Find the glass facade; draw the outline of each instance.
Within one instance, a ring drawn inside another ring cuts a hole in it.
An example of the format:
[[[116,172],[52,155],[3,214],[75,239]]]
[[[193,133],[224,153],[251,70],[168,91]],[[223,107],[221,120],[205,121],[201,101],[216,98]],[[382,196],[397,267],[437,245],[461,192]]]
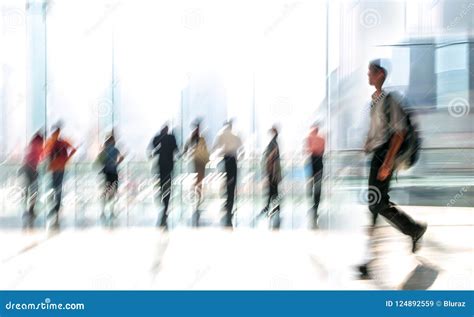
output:
[[[197,117],[203,118],[204,135],[210,145],[225,120],[234,119],[235,128],[244,141],[245,154],[239,165],[239,194],[236,218],[241,226],[254,226],[253,217],[263,206],[265,191],[261,168],[261,155],[269,139],[268,129],[274,124],[279,125],[284,177],[281,190],[284,197],[283,228],[304,228],[308,203],[303,143],[309,127],[315,121],[321,122],[327,141],[327,175],[323,193],[329,211],[331,199],[337,199],[336,189],[350,177],[361,177],[364,160],[359,159],[368,123],[368,102],[372,88],[367,85],[367,62],[376,57],[392,58],[393,70],[387,85],[403,91],[411,101],[422,131],[425,164],[414,170],[421,177],[431,177],[435,158],[457,159],[449,168],[454,176],[472,167],[474,83],[473,4],[467,1],[430,0],[422,1],[279,1],[270,0],[248,1],[136,1],[4,0],[1,7],[0,40],[0,145],[2,205],[0,216],[14,223],[23,210],[16,173],[31,135],[40,128],[48,129],[59,120],[64,123],[64,135],[78,146],[78,152],[69,168],[65,186],[64,211],[72,225],[87,225],[95,222],[100,211],[98,171],[92,164],[106,135],[113,129],[126,160],[121,172],[119,208],[124,225],[153,225],[157,210],[153,200],[154,183],[146,150],[151,138],[166,123],[170,124],[181,148],[191,131],[190,124]],[[172,222],[176,225],[187,224],[190,218],[192,173],[188,162],[179,159],[175,173]],[[214,223],[221,204],[222,173],[216,159],[208,165],[205,187],[209,223]],[[48,205],[48,175],[43,178],[40,204]],[[356,179],[357,184],[365,184],[365,178]]]

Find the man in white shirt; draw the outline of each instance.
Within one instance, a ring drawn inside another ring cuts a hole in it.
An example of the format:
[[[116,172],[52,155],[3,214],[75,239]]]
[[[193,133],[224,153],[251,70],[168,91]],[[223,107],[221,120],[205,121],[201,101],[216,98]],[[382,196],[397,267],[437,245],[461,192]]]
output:
[[[213,150],[219,149],[223,155],[223,159],[225,167],[226,177],[226,197],[227,195],[225,206],[226,213],[225,226],[232,227],[232,214],[235,197],[236,186],[237,182],[237,157],[242,146],[243,145],[240,137],[233,133],[232,128],[232,121],[227,121],[223,128],[218,134],[214,143]]]

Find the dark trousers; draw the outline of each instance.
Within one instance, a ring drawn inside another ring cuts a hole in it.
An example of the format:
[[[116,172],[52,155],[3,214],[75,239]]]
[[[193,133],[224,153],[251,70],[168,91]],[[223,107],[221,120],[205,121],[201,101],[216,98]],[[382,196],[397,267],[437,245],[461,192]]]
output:
[[[25,179],[25,210],[32,216],[34,216],[34,209],[38,192],[38,172],[34,169],[28,165],[23,166],[23,171]]]
[[[369,185],[368,198],[369,208],[372,214],[372,225],[375,226],[379,214],[385,217],[393,226],[406,235],[413,236],[419,231],[421,226],[417,223],[408,215],[401,210],[392,202],[390,202],[389,189],[391,177],[391,173],[384,181],[377,180],[377,175],[379,170],[382,165],[388,150],[388,146],[384,146],[384,147],[376,151],[372,159],[369,178]]]
[[[118,187],[118,173],[114,172],[104,172],[105,181],[104,183],[104,187],[102,212],[104,213],[106,208],[107,203],[113,200],[113,199],[117,193]],[[111,206],[111,212],[113,212],[113,206]]]
[[[237,164],[235,156],[224,156],[224,161],[226,176],[226,197],[227,195],[225,206],[226,213],[225,226],[232,226],[232,214],[235,197],[236,186],[237,182]]]
[[[269,174],[268,181],[268,186],[269,184],[268,193],[268,198],[267,203],[265,209],[269,209],[271,204],[273,203],[274,209],[275,207],[278,211],[280,209],[279,202],[279,193],[278,188],[279,182],[275,181],[273,176]]]
[[[313,216],[315,220],[318,216],[318,209],[320,201],[323,170],[323,160],[322,156],[311,155],[312,179],[312,190],[311,192],[313,200]]]
[[[52,184],[53,194],[54,206],[51,212],[51,214],[53,214],[57,215],[59,211],[61,206],[62,194],[63,182],[64,174],[64,170],[60,171],[56,171],[52,172]]]
[[[161,218],[160,226],[167,226],[167,220],[169,204],[171,196],[172,174],[172,167],[166,166],[159,166],[159,173],[161,192],[161,201],[164,207]]]

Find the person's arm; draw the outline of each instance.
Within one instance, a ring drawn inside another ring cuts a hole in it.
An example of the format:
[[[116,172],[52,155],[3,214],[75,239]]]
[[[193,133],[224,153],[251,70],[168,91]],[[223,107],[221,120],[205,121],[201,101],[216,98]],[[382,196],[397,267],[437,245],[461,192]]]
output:
[[[149,158],[153,158],[154,157],[158,154],[158,150],[157,148],[160,142],[160,137],[158,136],[154,136],[150,143],[148,147],[148,154]]]
[[[77,149],[73,147],[71,150],[70,154],[68,156],[67,160],[68,162],[77,151]]]
[[[53,141],[49,139],[48,141],[47,139],[45,146],[44,145],[43,156],[45,157],[49,155],[51,153],[54,142]]]
[[[67,161],[69,161],[71,158],[77,151],[76,147],[72,146],[72,144],[67,141],[64,141],[69,149],[70,149],[70,151],[66,160]]]
[[[394,132],[390,140],[389,148],[383,163],[378,172],[377,178],[382,181],[388,177],[392,171],[394,164],[395,157],[399,150],[405,138],[406,134],[406,119],[405,114],[402,109],[399,100],[393,97],[390,101],[390,115],[389,130]]]
[[[383,181],[389,176],[393,168],[395,156],[398,152],[404,140],[406,132],[398,132],[393,135],[390,141],[390,146],[384,161],[378,172],[378,179]]]
[[[118,156],[117,165],[121,164],[122,163],[124,159],[124,155],[121,154],[123,153],[119,153],[121,152],[117,150],[118,152]]]

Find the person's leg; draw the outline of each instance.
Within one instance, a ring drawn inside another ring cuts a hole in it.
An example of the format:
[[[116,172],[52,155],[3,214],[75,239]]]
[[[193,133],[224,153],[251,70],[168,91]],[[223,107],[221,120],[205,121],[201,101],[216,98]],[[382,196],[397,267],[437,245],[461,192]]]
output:
[[[426,229],[426,226],[417,222],[392,202],[390,201],[389,190],[391,175],[388,176],[385,180],[381,181],[377,179],[378,171],[384,160],[386,151],[380,151],[375,154],[372,160],[369,181],[369,191],[368,196],[369,204],[369,208],[373,215],[373,220],[372,225],[375,226],[376,215],[381,214],[388,222],[402,233],[411,237],[413,242],[413,251],[416,251],[416,244],[418,240],[424,233]]]
[[[318,157],[312,154],[311,159],[311,170],[312,174],[311,179],[311,195],[313,205],[312,208],[313,216],[313,220],[316,219],[317,215],[317,210],[319,202],[317,199],[318,195],[317,196],[318,186],[317,182],[318,164]]]
[[[371,227],[370,232],[376,226],[378,217],[378,208],[371,208],[376,201],[381,199],[382,192],[379,188],[382,184],[377,180],[377,175],[380,168],[384,160],[381,161],[380,157],[374,154],[374,155],[371,161],[371,165],[369,174],[368,185],[367,200],[369,205],[369,209],[371,212]],[[382,191],[389,191],[387,189]],[[388,200],[388,197],[384,199]]]
[[[268,186],[267,201],[265,206],[263,210],[268,211],[271,206],[274,194],[274,184],[272,180],[272,176],[270,175],[268,175],[268,180],[267,178]]]
[[[200,208],[199,207],[202,201],[203,193],[203,181],[205,173],[205,166],[203,163],[197,162],[195,160],[195,172],[197,173],[196,180],[194,188],[195,192],[195,194],[197,197],[196,206],[196,210]]]
[[[101,218],[104,219],[105,219],[106,214],[106,209],[109,199],[109,192],[111,184],[109,179],[109,175],[106,173],[104,173],[104,179],[102,199],[102,211]]]
[[[389,190],[391,175],[388,176],[385,180],[381,181],[377,179],[378,171],[383,162],[384,155],[377,155],[377,152],[372,161],[371,167],[368,197],[369,203],[369,208],[372,213],[376,215],[380,214],[386,218],[392,225],[404,234],[412,236],[419,230],[419,226],[413,219],[398,208],[394,203],[390,202]],[[385,154],[387,152],[381,152]]]
[[[58,214],[61,207],[63,186],[64,172],[65,171],[58,171],[57,174],[57,187],[56,205],[55,209]]]
[[[194,190],[193,197],[195,198],[195,202],[193,207],[194,209],[192,217],[192,226],[197,227],[199,226],[200,214],[201,213],[200,209],[203,199],[203,181],[205,173],[205,164],[194,159],[194,170],[196,174],[196,179],[194,185]]]
[[[269,209],[271,204],[271,208],[269,216],[272,216],[276,211],[277,213],[280,209],[280,204],[278,192],[278,182],[273,179],[271,179],[269,185],[269,196],[268,207]]]
[[[171,195],[171,169],[169,168],[161,168],[160,171],[161,193],[162,198],[162,202],[164,206],[161,218],[160,226],[165,227],[167,227],[167,222],[169,203]]]
[[[58,201],[60,200],[58,198],[60,194],[59,192],[60,190],[60,183],[59,176],[60,176],[59,172],[55,171],[51,173],[52,179],[52,184],[51,182],[52,189],[52,193],[53,207],[50,213],[51,215],[55,215],[59,209]]]
[[[314,193],[313,200],[314,204],[313,208],[314,212],[314,220],[316,221],[318,217],[318,209],[319,207],[321,194],[322,186],[323,169],[322,158],[318,158],[316,165],[316,168],[314,176],[314,190],[313,195]]]
[[[24,201],[25,211],[23,215],[24,227],[32,227],[33,225],[35,216],[34,209],[37,193],[37,172],[30,167],[26,165],[23,169],[23,176],[25,180],[24,191]]]
[[[105,218],[106,214],[106,209],[108,206],[109,212],[109,216],[112,217],[114,216],[113,212],[114,206],[114,201],[118,186],[118,175],[115,173],[106,173],[104,174],[105,178],[104,190],[103,199],[103,209],[102,213],[101,218]]]
[[[50,212],[49,217],[52,218],[52,226],[57,228],[59,225],[59,211],[61,206],[62,194],[62,185],[63,181],[64,171],[54,171],[52,174],[52,178],[53,200],[54,206],[53,208]]]
[[[375,228],[378,217],[379,209],[374,206],[378,202],[382,202],[382,195],[387,195],[388,191],[388,187],[387,189],[382,188],[382,184],[377,179],[377,174],[379,169],[383,162],[383,156],[382,158],[378,155],[374,154],[371,162],[368,183],[368,188],[367,197],[368,207],[371,213],[371,224],[368,231],[368,240],[365,258],[366,256],[365,262],[357,267],[360,275],[360,278],[365,279],[370,278],[369,269],[369,264],[375,259],[372,253],[373,237]],[[388,200],[388,197],[384,197],[383,201],[384,200]]]
[[[116,173],[113,174],[113,179],[111,193],[111,198],[110,196],[111,202],[111,216],[114,216],[114,209],[116,201],[116,197],[118,192],[118,187],[119,183],[118,174]]]
[[[38,185],[38,172],[33,170],[32,169],[32,173],[31,177],[28,192],[29,208],[29,212],[30,216],[34,219],[36,216],[35,211],[35,207],[38,195],[38,190],[39,186]]]
[[[226,182],[226,190],[227,198],[225,208],[226,206],[226,221],[225,226],[232,226],[232,213],[235,196],[235,188],[237,172],[236,161],[234,157],[225,157]]]
[[[230,158],[228,157],[224,157],[224,164],[226,176],[226,194],[225,209],[226,213],[225,220],[225,226],[232,226],[231,221],[229,221],[229,210],[231,195],[230,183],[231,179],[231,169]]]
[[[172,172],[168,171],[167,172],[162,179],[163,182],[162,187],[162,200],[164,205],[165,211],[167,211],[169,207],[169,205],[171,194],[171,173]]]

